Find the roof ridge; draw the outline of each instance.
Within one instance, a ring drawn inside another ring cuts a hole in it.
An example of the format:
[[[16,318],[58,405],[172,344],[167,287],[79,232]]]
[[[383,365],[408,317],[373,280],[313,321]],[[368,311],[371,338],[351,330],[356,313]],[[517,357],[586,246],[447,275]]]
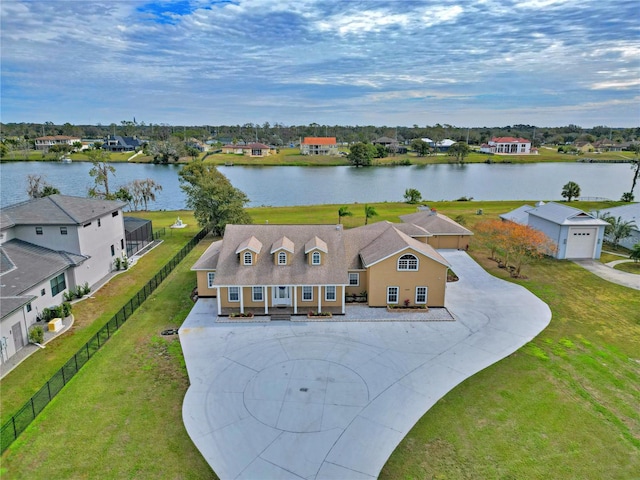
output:
[[[50,200],[56,207],[57,207],[68,217],[77,224],[80,224],[81,222],[70,214],[57,202],[56,202],[54,198],[50,198],[54,196],[55,195],[51,195],[43,198]]]

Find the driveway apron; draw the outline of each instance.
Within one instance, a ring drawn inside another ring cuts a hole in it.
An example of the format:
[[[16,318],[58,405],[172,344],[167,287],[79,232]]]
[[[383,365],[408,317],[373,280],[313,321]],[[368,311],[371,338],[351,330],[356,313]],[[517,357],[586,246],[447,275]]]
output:
[[[216,323],[215,300],[199,299],[179,332],[191,384],[183,402],[183,419],[190,437],[217,474],[224,479],[375,479],[390,455],[413,426],[440,398],[465,379],[517,350],[543,330],[552,318],[547,305],[521,286],[500,280],[488,274],[463,251],[440,250],[461,280],[447,285],[447,308],[456,321],[368,322],[364,321],[324,322]]]

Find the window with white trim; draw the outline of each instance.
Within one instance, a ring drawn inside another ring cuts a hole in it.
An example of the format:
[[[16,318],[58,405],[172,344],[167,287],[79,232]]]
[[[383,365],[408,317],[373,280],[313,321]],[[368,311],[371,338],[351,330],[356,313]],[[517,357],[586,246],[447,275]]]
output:
[[[319,252],[315,251],[312,254],[312,265],[320,265],[321,263],[321,256]]]
[[[399,291],[399,287],[393,286],[389,286],[391,287],[387,287],[387,303],[390,304],[396,304],[398,303]]]
[[[326,286],[325,289],[325,301],[335,301],[336,299],[336,287],[334,286]]]
[[[411,254],[405,254],[398,259],[397,269],[401,271],[418,271],[418,258]]]
[[[287,256],[285,252],[279,252],[278,257],[278,265],[286,265],[287,263]]]
[[[244,265],[252,265],[253,261],[253,256],[251,252],[245,252],[243,256],[243,261]]]
[[[231,302],[239,302],[240,291],[239,287],[228,287],[228,301]]]
[[[260,302],[264,300],[263,293],[263,287],[259,286],[255,286],[253,287],[252,288],[252,300],[255,302]]]
[[[418,304],[426,304],[427,302],[427,287],[423,286],[417,286],[416,289],[415,303]]]
[[[208,288],[214,288],[214,286],[215,272],[208,272],[207,275],[207,280]]]
[[[313,287],[311,286],[303,286],[302,289],[302,297],[303,301],[312,301],[313,299]]]
[[[349,273],[349,285],[352,286],[359,286],[359,273]]]

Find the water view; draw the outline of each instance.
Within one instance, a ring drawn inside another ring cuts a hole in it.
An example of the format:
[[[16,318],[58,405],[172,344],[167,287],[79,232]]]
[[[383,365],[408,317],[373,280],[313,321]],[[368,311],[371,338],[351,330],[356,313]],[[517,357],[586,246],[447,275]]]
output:
[[[569,181],[579,183],[584,197],[601,197],[616,200],[630,187],[631,177],[629,164],[539,163],[535,164],[480,164],[361,168],[345,167],[258,167],[224,166],[219,168],[236,187],[244,191],[250,199],[250,206],[285,206],[336,203],[402,201],[405,188],[417,188],[427,200],[453,200],[465,196],[480,200],[546,200],[561,199],[562,186]],[[1,184],[1,206],[29,199],[26,193],[26,179],[28,174],[44,174],[47,182],[59,188],[63,194],[85,196],[93,181],[89,175],[90,163],[15,162],[0,164]],[[178,175],[181,165],[114,164],[117,174],[109,180],[112,191],[135,179],[151,178],[162,185],[163,190],[157,194],[157,201],[150,204],[152,209],[178,210],[186,208],[185,197],[179,186]]]

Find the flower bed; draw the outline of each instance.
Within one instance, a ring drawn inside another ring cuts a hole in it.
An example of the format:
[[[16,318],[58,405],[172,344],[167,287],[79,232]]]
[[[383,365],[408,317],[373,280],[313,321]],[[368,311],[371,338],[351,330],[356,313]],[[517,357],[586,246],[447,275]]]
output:
[[[427,307],[423,305],[412,306],[398,305],[387,305],[387,311],[392,312],[409,312],[424,311],[428,311],[428,307]]]
[[[251,312],[241,313],[237,312],[239,313],[233,313],[229,314],[229,318],[253,318],[254,316],[255,315]]]
[[[308,318],[332,318],[332,314],[329,312],[308,312],[307,317]]]

